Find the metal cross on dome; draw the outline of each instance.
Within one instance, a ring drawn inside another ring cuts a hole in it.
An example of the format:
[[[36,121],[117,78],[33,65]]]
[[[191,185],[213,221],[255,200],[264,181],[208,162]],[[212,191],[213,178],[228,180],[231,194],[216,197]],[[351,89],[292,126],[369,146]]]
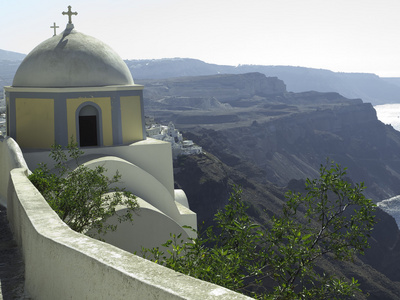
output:
[[[56,28],[60,28],[59,27],[58,25],[57,27],[55,21],[53,26],[51,26],[49,27],[54,29],[54,35],[53,36],[57,35],[56,34]]]
[[[68,6],[68,12],[62,12],[62,15],[68,15],[69,19],[69,20],[68,24],[72,24],[71,17],[72,15],[76,15],[79,13],[75,12],[72,12],[71,10],[71,6]]]

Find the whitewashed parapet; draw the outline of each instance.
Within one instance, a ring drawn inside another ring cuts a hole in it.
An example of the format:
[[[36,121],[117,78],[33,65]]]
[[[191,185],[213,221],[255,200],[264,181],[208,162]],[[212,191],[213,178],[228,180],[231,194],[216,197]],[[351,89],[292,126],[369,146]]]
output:
[[[28,293],[34,299],[130,299],[194,299],[204,300],[211,299],[251,299],[247,297],[229,290],[176,272],[110,245],[75,232],[62,222],[40,194],[27,178],[27,169],[23,168],[11,170],[11,178],[8,199],[8,217],[17,242],[21,246],[25,263],[25,283]]]
[[[10,177],[10,171],[15,168],[23,167],[27,168],[22,152],[18,144],[10,137],[4,137],[0,134],[0,204],[6,207],[7,205],[7,190]]]

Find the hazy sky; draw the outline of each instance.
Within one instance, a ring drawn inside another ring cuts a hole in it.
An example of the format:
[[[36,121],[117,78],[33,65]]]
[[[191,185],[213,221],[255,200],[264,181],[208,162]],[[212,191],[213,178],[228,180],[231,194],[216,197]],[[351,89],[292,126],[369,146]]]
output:
[[[53,30],[49,27],[55,22],[60,26],[58,33],[65,29],[68,18],[60,13],[69,5],[79,14],[72,17],[76,30],[97,38],[108,44],[125,59],[164,58],[179,57],[199,59],[211,63],[234,65],[242,64],[287,65],[328,69],[339,72],[359,72],[374,73],[383,77],[393,76],[400,77],[400,0],[220,0],[62,0],[0,0],[0,49],[27,53],[39,43],[53,35]]]

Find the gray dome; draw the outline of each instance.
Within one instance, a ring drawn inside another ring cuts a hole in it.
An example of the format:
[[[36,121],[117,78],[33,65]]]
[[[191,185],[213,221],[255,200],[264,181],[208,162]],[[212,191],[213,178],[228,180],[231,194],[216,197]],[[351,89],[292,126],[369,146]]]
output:
[[[19,67],[15,75],[13,82],[13,87],[82,87],[97,86],[120,85],[130,85],[134,84],[130,71],[118,54],[107,45],[97,39],[67,28],[64,32],[41,43],[28,54]]]

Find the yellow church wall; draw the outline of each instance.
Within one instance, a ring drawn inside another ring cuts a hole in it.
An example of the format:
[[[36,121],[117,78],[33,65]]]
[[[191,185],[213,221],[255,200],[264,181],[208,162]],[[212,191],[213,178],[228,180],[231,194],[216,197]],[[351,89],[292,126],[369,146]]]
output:
[[[113,145],[112,123],[111,108],[111,101],[110,97],[100,97],[98,98],[75,98],[67,99],[67,112],[68,132],[68,136],[71,137],[71,136],[76,137],[77,132],[76,123],[76,111],[81,104],[87,102],[91,102],[96,104],[100,107],[101,111],[102,121],[102,126],[103,146],[109,146]]]
[[[21,148],[48,148],[53,145],[55,140],[54,119],[54,100],[52,99],[17,98],[15,101],[16,113],[16,118],[18,121],[16,124],[16,135],[17,141]]]
[[[138,96],[126,96],[126,97],[120,97],[121,115],[122,135],[124,144],[143,139],[142,116],[141,112],[140,97]]]

